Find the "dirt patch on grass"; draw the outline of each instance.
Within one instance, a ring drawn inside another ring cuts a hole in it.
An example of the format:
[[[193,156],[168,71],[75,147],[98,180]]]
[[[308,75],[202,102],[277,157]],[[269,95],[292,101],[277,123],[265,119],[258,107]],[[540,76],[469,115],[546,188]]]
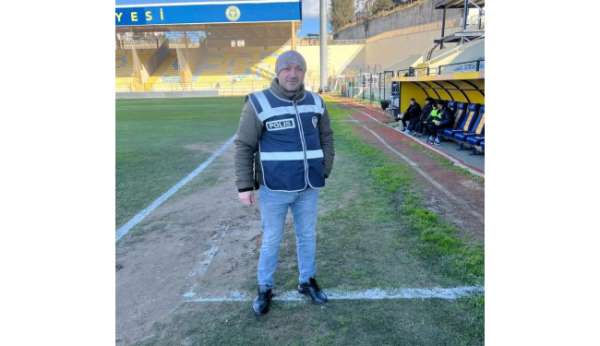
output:
[[[221,294],[231,289],[237,289],[248,285],[249,280],[253,280],[258,250],[257,241],[260,230],[260,220],[258,208],[245,208],[238,202],[233,175],[226,172],[233,172],[233,149],[229,149],[221,159],[224,163],[224,175],[220,176],[216,183],[189,192],[184,196],[166,202],[117,244],[117,262],[120,268],[117,272],[117,344],[130,344],[148,335],[153,324],[167,317],[182,302],[183,294]]]

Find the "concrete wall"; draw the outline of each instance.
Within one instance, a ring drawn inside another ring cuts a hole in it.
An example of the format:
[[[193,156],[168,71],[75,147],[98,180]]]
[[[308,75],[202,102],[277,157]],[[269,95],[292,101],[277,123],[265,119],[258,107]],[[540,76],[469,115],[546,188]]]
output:
[[[433,0],[425,0],[386,16],[373,19],[366,23],[358,24],[336,33],[336,39],[366,39],[364,52],[351,65],[354,70],[373,71],[381,71],[392,68],[396,69],[408,67],[419,57],[425,54],[434,45],[433,40],[439,38],[441,34],[441,28],[442,10],[435,10],[433,6]],[[462,9],[449,9],[446,14],[446,35],[458,31],[462,22]]]
[[[422,25],[434,22],[441,22],[443,11],[434,9],[433,0],[424,0],[396,12],[390,14],[384,17],[379,17],[351,27],[342,30],[334,35],[336,39],[365,39],[385,32]],[[446,15],[446,20],[454,20],[462,18],[462,9],[448,9]]]
[[[419,57],[425,55],[430,48],[434,45],[433,40],[440,37],[441,23],[437,22],[410,27],[379,34],[368,39],[365,47],[365,64],[368,67],[376,66],[380,70],[405,68],[409,66]],[[446,33],[451,33],[459,30],[460,26],[458,21],[454,20],[447,23]]]

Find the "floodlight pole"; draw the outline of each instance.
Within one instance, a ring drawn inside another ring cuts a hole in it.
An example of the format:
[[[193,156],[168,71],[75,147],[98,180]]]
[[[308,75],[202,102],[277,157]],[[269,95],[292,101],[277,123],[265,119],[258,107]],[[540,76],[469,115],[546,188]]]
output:
[[[323,92],[328,90],[327,81],[328,79],[327,72],[328,74],[327,57],[327,0],[320,0],[320,88]]]
[[[440,49],[443,49],[443,45],[445,33],[446,12],[446,6],[443,7],[442,19],[441,38],[440,45]]]
[[[292,50],[296,50],[297,48],[296,27],[296,22],[292,21],[291,24],[291,48]]]
[[[467,19],[469,10],[468,9],[468,0],[464,0],[463,12],[464,16],[463,29],[463,31],[466,31],[467,27]]]

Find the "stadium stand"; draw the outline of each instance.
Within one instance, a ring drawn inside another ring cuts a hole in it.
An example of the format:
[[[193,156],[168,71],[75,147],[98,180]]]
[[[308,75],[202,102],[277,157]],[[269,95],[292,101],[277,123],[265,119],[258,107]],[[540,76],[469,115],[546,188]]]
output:
[[[149,61],[154,54],[156,50],[152,49],[126,50],[117,49],[116,54],[116,89],[118,92],[125,91],[142,91],[143,89],[144,82],[148,80],[149,76],[147,68]],[[136,60],[138,65],[136,68]]]
[[[358,36],[340,39],[328,38],[327,67],[330,87],[344,96],[387,102],[392,90],[391,82],[398,83],[397,98],[391,108],[406,109],[411,97],[421,104],[428,98],[446,103],[453,114],[452,125],[442,133],[442,138],[473,149],[479,152],[484,152],[485,105],[485,42],[483,0],[460,1],[456,0],[424,0],[430,10],[452,11],[448,31],[444,31],[444,15],[441,23],[427,22],[427,16],[417,12],[419,23],[405,22],[399,27],[392,16],[387,20],[381,19],[374,36],[358,37],[363,30],[347,29],[345,35],[355,31]],[[286,50],[295,49],[303,55],[307,63],[305,85],[308,90],[320,90],[320,48],[318,39],[295,39],[302,13],[297,12],[289,18],[267,18],[270,14],[265,11],[259,14],[266,17],[258,23],[230,21],[211,23],[214,18],[205,18],[205,22],[185,23],[188,17],[176,15],[170,25],[152,27],[138,32],[126,23],[117,21],[116,78],[116,92],[132,92],[159,93],[196,91],[214,95],[244,95],[267,87],[273,79],[277,57]],[[409,50],[402,52],[411,44],[430,34],[436,28],[441,28],[441,35],[434,39],[429,49]],[[127,0],[117,0],[117,12],[127,7]],[[464,22],[457,16],[467,5],[469,9],[463,16]],[[227,6],[216,1],[212,7]],[[413,6],[412,13],[423,7]]]
[[[181,78],[179,73],[179,69],[175,50],[169,50],[169,52],[165,59],[150,77],[144,88],[147,91],[165,91],[182,90],[182,88],[175,89],[174,87],[179,83]]]
[[[191,79],[186,82],[183,77],[179,65],[177,49],[169,49],[166,57],[144,82],[142,87],[134,87],[135,74],[132,56],[132,50],[117,50],[116,56],[117,86],[117,91],[172,91],[217,89],[220,95],[241,95],[267,87],[275,75],[275,63],[279,55],[292,47],[288,45],[278,46],[231,48],[206,48],[180,49],[180,54],[185,54],[191,70]],[[362,48],[362,44],[342,44],[329,46],[329,75],[334,74],[338,71],[343,71]],[[319,46],[309,45],[307,46],[298,46],[297,50],[304,56],[307,62],[308,70],[306,74],[305,83],[308,89],[317,91],[320,81],[319,58]],[[141,65],[146,64],[155,52],[155,50],[137,50]]]
[[[117,50],[116,55],[116,60],[115,64],[116,68],[116,92],[124,92],[131,91],[131,86],[133,79],[133,65],[131,61],[131,52],[124,50]]]

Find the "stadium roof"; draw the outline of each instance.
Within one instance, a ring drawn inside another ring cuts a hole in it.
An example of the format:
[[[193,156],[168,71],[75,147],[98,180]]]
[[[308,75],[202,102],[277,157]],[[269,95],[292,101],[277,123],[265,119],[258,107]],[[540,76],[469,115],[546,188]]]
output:
[[[439,0],[434,3],[435,9],[450,8],[464,8],[464,6],[465,0]],[[468,0],[467,3],[468,3],[467,7],[484,7],[485,5],[485,1],[483,0]]]
[[[132,27],[141,26],[205,24],[241,23],[258,23],[298,21],[302,19],[301,0],[116,0],[115,23],[117,27]]]

